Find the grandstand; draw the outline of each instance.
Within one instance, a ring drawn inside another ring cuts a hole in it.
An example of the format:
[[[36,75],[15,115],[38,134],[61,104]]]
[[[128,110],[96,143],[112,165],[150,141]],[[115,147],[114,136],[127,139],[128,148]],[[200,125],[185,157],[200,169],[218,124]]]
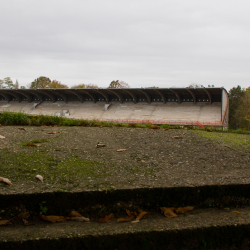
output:
[[[224,127],[228,127],[229,103],[228,94],[224,88],[213,88],[138,88],[116,89],[0,89],[0,112],[6,110],[13,112],[17,112],[22,111],[28,114],[39,114],[63,116],[74,119],[95,119],[103,121],[114,121],[126,123],[145,123],[149,122],[155,124],[203,125]]]

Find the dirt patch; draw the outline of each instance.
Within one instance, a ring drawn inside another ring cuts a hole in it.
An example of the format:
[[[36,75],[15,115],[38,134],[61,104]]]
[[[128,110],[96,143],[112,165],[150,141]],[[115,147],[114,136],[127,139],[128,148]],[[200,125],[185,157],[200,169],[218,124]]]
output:
[[[74,191],[78,192],[90,190],[132,189],[137,188],[193,186],[199,186],[217,184],[244,184],[250,182],[249,151],[235,148],[226,144],[212,140],[198,135],[196,131],[178,130],[127,128],[57,127],[25,127],[26,130],[21,130],[14,126],[0,127],[0,135],[7,137],[0,140],[0,176],[10,179],[13,184],[11,186],[0,183],[0,194],[33,193],[60,191]],[[43,176],[44,183],[34,178],[38,174]],[[28,146],[27,142],[33,142],[40,146]],[[104,147],[96,147],[97,143],[106,145]],[[126,149],[126,151],[117,152],[118,149]],[[177,140],[174,136],[182,137]],[[53,134],[47,132],[61,132]]]

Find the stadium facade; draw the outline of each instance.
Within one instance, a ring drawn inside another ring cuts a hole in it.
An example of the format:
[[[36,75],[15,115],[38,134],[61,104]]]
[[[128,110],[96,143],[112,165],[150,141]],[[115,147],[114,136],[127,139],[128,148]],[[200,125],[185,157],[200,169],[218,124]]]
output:
[[[227,92],[224,88],[213,88],[141,88],[107,89],[0,89],[0,112],[6,110],[13,112],[23,111],[25,113],[34,115],[38,114],[64,116],[74,119],[94,119],[104,121],[113,121],[127,123],[142,123],[165,124],[196,125],[228,127],[229,105],[229,100]]]

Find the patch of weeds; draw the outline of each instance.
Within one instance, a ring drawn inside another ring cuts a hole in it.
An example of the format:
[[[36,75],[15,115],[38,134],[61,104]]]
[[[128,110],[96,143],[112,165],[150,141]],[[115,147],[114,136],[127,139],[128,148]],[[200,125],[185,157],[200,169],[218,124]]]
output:
[[[44,202],[39,203],[40,209],[40,214],[46,214],[48,209],[46,206],[46,201],[42,201]]]
[[[202,131],[196,131],[197,134],[204,137],[215,141],[224,143],[232,146],[236,148],[241,148],[250,151],[250,139],[249,135],[241,134],[226,133],[220,132],[222,133],[216,132],[217,133],[212,132]]]
[[[50,141],[47,139],[34,139],[36,140],[32,140],[28,142],[24,142],[20,145],[24,146],[28,146],[28,143],[42,143]]]

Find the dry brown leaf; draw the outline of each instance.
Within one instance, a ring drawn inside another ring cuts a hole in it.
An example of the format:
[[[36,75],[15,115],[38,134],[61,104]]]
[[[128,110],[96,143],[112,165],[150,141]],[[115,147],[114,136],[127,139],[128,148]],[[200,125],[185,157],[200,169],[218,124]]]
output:
[[[27,143],[28,146],[36,146],[37,147],[41,145],[31,143]]]
[[[86,221],[87,223],[90,219],[82,216],[80,217],[72,217],[71,220],[82,222],[80,221]]]
[[[126,149],[118,149],[117,152],[122,152],[128,150]]]
[[[179,215],[175,214],[175,208],[173,207],[168,208],[164,207],[160,207],[162,215],[163,214],[165,215],[163,216],[170,218],[176,217]]]
[[[169,130],[169,128],[165,128],[164,130]]]
[[[114,218],[114,214],[113,213],[109,214],[110,215],[103,217],[105,218],[101,218],[100,217],[99,222],[105,223],[112,222],[110,221]]]
[[[234,213],[241,213],[238,211],[231,211]]]
[[[132,216],[136,217],[138,214],[138,213],[134,211],[132,212],[130,212],[130,211],[126,209],[126,212],[128,216]]]
[[[58,131],[54,131],[52,132],[47,132],[47,134],[53,134],[62,133]]]
[[[0,135],[0,139],[5,139],[5,137]]]
[[[156,125],[149,127],[149,129],[160,129],[160,127]]]
[[[81,214],[73,210],[74,211],[71,211],[68,215],[68,217],[83,217]]]
[[[145,218],[148,214],[148,212],[141,211],[138,215],[137,214],[136,220],[140,220]]]
[[[105,147],[107,145],[103,144],[97,144],[96,146],[97,148],[101,147]]]
[[[116,221],[119,222],[128,222],[133,221],[131,220],[135,218],[135,216],[128,216],[125,218],[120,218]]]
[[[41,181],[42,183],[43,181],[43,177],[40,175],[36,175],[35,178]]]
[[[179,139],[184,138],[181,136],[173,136],[170,138]]]
[[[63,222],[67,220],[67,218],[63,216],[51,216],[39,215],[39,218],[43,220],[48,221],[52,223],[59,222]]]
[[[11,181],[10,180],[6,178],[0,177],[0,182],[7,183],[5,184],[12,185]]]
[[[0,220],[0,226],[3,225],[8,225],[13,224],[8,220]]]
[[[22,128],[17,128],[21,130],[25,130],[26,132],[26,129],[21,127]]]
[[[185,213],[194,209],[194,207],[189,206],[187,207],[181,207],[176,209],[175,211],[177,214],[181,214]]]
[[[23,219],[28,219],[30,215],[30,213],[28,212],[23,212],[25,213],[21,213],[17,216],[20,217]]]

